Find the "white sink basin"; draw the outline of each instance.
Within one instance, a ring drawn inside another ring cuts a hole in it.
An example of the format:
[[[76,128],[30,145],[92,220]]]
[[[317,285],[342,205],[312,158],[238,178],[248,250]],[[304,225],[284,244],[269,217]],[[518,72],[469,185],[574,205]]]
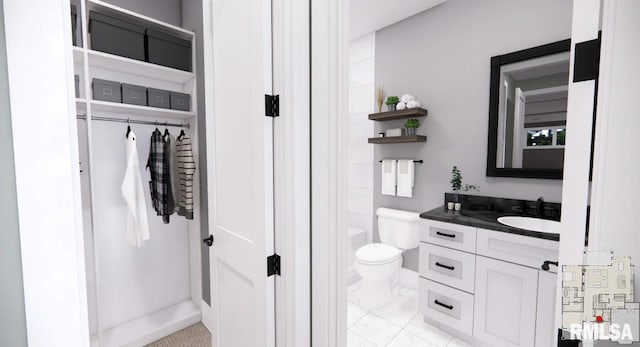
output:
[[[497,218],[498,222],[505,225],[517,228],[534,231],[547,233],[560,234],[560,222],[549,220],[537,218],[529,217],[507,216]]]

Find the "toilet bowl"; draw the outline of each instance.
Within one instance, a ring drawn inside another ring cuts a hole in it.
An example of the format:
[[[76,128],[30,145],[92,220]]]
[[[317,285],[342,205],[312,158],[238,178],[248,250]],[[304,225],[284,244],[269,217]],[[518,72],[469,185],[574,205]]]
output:
[[[354,267],[362,279],[362,289],[359,293],[359,301],[361,306],[370,310],[385,306],[393,302],[397,293],[398,272],[402,265],[402,254],[404,250],[418,247],[419,243],[419,213],[383,208],[379,208],[376,213],[378,217],[378,229],[381,242],[364,245],[355,252],[354,261]]]
[[[397,284],[397,274],[402,265],[402,251],[392,246],[380,243],[373,243],[360,247],[356,252],[354,262],[354,266],[359,275],[363,278],[362,287],[359,300],[360,305],[369,309],[373,309],[388,305],[395,300]]]

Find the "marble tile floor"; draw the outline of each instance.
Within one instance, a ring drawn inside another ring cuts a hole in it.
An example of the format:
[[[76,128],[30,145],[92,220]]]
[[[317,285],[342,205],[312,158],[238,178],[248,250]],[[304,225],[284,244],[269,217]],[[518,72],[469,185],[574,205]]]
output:
[[[359,304],[358,293],[361,288],[361,283],[357,282],[348,287],[347,325],[348,323],[347,342],[347,347],[374,347],[378,346],[403,347],[411,347],[415,346],[426,347],[472,347],[472,346],[424,322],[421,314],[417,312],[418,302],[418,295],[416,290],[404,286],[399,289],[398,296],[394,303],[381,309],[370,311],[363,309]]]

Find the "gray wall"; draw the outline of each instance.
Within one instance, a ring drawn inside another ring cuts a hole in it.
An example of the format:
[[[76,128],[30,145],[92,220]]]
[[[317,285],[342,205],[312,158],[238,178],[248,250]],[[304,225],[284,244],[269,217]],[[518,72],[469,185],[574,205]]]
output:
[[[0,232],[0,300],[0,346],[27,346],[26,328],[20,244],[14,162],[12,132],[7,70],[6,44],[4,30],[4,15],[2,2],[0,2],[0,193],[0,220],[2,224]]]
[[[571,32],[572,1],[566,0],[513,1],[509,0],[450,0],[444,4],[388,27],[376,33],[376,85],[384,87],[388,95],[413,94],[430,113],[417,133],[429,136],[426,143],[375,145],[374,162],[384,158],[406,158],[423,159],[425,164],[417,164],[414,199],[384,196],[380,194],[380,166],[374,167],[374,209],[381,206],[421,212],[443,205],[443,193],[450,190],[449,184],[451,167],[455,164],[461,169],[464,183],[481,185],[481,195],[515,198],[536,199],[541,195],[548,201],[561,202],[561,181],[486,177],[490,57],[568,38]],[[405,256],[404,267],[417,271],[417,251],[410,251]],[[386,128],[403,127],[403,120],[376,124],[376,133]],[[374,222],[374,234],[377,239],[377,226]]]
[[[181,26],[182,13],[181,15],[182,7],[182,0],[104,0],[107,2],[121,7],[147,16],[156,19],[178,26]]]

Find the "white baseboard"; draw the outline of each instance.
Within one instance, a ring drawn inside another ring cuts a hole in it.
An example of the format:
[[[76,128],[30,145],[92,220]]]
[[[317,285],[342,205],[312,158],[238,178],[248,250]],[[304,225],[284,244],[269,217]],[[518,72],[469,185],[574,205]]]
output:
[[[398,275],[398,281],[403,285],[407,287],[417,291],[418,289],[418,282],[419,276],[418,272],[413,271],[405,268],[400,268]]]
[[[193,301],[187,300],[175,305],[117,326],[103,331],[103,342],[101,346],[112,347],[120,346],[133,347],[143,346],[160,339],[196,323],[202,319],[201,311]],[[91,335],[92,346],[98,343],[96,335]]]

